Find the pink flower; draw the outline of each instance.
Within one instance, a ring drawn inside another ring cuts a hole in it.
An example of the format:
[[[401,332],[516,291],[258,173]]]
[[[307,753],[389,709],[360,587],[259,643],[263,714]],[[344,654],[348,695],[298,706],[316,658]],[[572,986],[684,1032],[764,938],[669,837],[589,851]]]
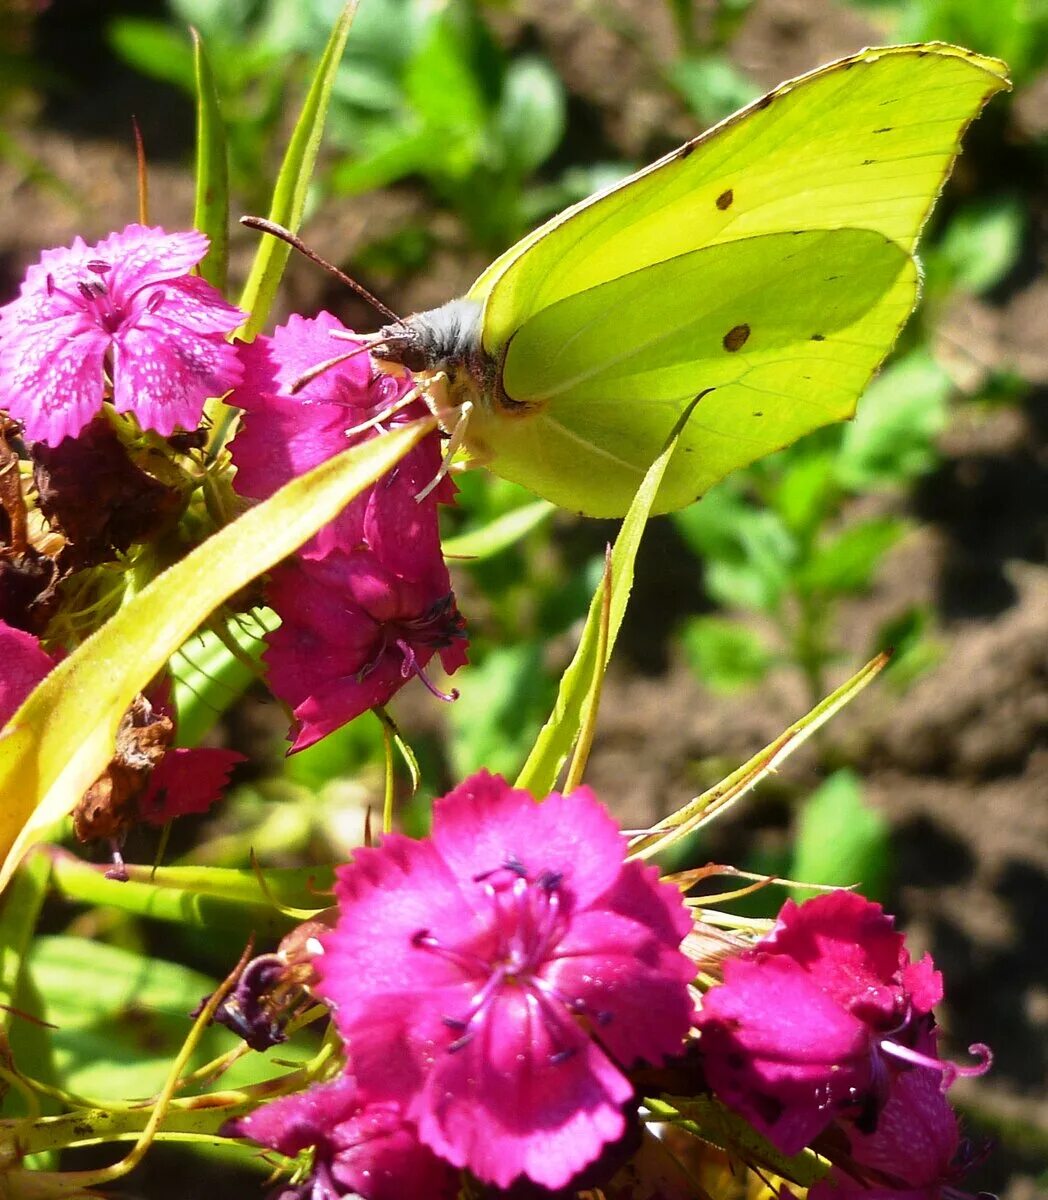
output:
[[[282,1200],[333,1200],[358,1195],[367,1200],[406,1200],[410,1197],[428,1200],[452,1200],[457,1194],[458,1175],[418,1141],[417,1136],[394,1104],[368,1104],[361,1096],[352,1078],[345,1073],[334,1081],[275,1100],[224,1127],[226,1135],[245,1137],[292,1157],[313,1147],[313,1166],[308,1180],[279,1192]]]
[[[275,693],[292,705],[297,724],[293,750],[300,750],[373,707],[384,704],[409,680],[417,675],[438,698],[450,699],[430,682],[424,668],[438,651],[444,668],[449,674],[467,661],[464,622],[456,607],[443,558],[430,559],[431,578],[420,581],[402,578],[387,570],[371,550],[363,546],[347,555],[336,550],[320,561],[290,560],[273,572],[266,594],[269,604],[281,615],[283,624],[269,636],[266,654],[269,681]]]
[[[837,890],[799,906],[790,900],[781,910],[775,929],[748,951],[725,962],[723,983],[705,994],[697,1022],[706,1077],[711,1089],[787,1154],[799,1152],[836,1117],[843,1114],[872,1126],[886,1098],[890,1069],[902,1062],[938,1062],[912,1049],[932,1024],[930,1009],[942,996],[941,978],[928,956],[912,964],[903,939],[881,907],[853,893]],[[943,1072],[955,1073],[957,1069],[938,1063]]]
[[[435,432],[400,461],[392,471],[358,497],[293,558],[272,572],[266,598],[283,623],[268,639],[269,682],[275,694],[293,707],[296,723],[293,750],[302,749],[376,705],[384,704],[416,675],[441,699],[451,699],[431,684],[424,670],[436,652],[449,673],[466,662],[465,624],[457,609],[440,545],[437,503],[451,501],[455,487],[445,478],[421,503],[415,498],[438,476],[442,457],[441,439]],[[354,349],[354,343],[332,337],[333,332],[349,333],[333,315],[322,313],[312,320],[294,316],[273,335],[240,348],[245,380],[232,399],[246,410],[231,450],[237,469],[235,485],[242,494],[261,500],[293,478],[353,444],[377,436],[381,429],[423,416],[427,411],[421,399],[409,399],[410,383],[375,371],[364,353],[310,375],[317,368]]]
[[[41,647],[37,638],[0,620],[0,729],[5,726],[28,696],[50,671],[55,662]]]
[[[960,1139],[957,1118],[945,1096],[939,1071],[919,1065],[900,1068],[894,1076],[887,1100],[877,1117],[875,1129],[865,1132],[853,1125],[845,1125],[850,1145],[849,1163],[837,1166],[809,1192],[809,1200],[932,1200],[960,1196],[953,1186],[978,1156]],[[937,1058],[934,1032],[922,1038],[916,1049],[933,1060]]]
[[[224,749],[204,747],[200,748],[170,748],[151,773],[145,793],[138,801],[137,814],[141,821],[154,825],[163,825],[179,816],[203,813],[219,800],[229,781],[229,775],[234,765],[245,760],[242,754]]]
[[[354,343],[332,337],[333,332],[350,333],[334,316],[323,311],[311,320],[294,314],[272,335],[238,347],[245,378],[231,399],[245,410],[230,449],[237,471],[234,482],[237,492],[254,499],[265,499],[284,484],[354,444],[378,435],[382,429],[427,415],[425,404],[418,398],[374,426],[347,436],[347,431],[387,414],[410,391],[411,383],[373,370],[368,355],[360,353],[322,371],[294,392],[294,385],[317,366],[354,349]],[[422,505],[414,498],[438,474],[442,459],[441,438],[434,432],[399,463],[393,472],[359,498],[299,552],[305,558],[318,558],[336,548],[352,549],[363,541],[372,547],[395,573],[413,575],[412,564],[440,552],[435,503],[453,501],[454,485],[445,478]]]
[[[656,1062],[681,1050],[693,1013],[688,988],[695,968],[678,949],[692,922],[677,890],[659,883],[655,869],[624,861],[625,842],[609,815],[586,787],[567,797],[554,793],[543,803],[483,772],[435,803],[431,837],[420,841],[391,834],[376,849],[362,849],[337,875],[338,920],[317,963],[320,993],[332,1002],[360,1090],[373,1103],[399,1103],[422,1141],[443,1158],[502,1188],[521,1175],[549,1188],[561,1187],[625,1131],[623,1108],[634,1090],[622,1069],[637,1060]]]
[[[117,411],[133,413],[141,425],[167,436],[178,426],[192,430],[199,422],[206,397],[222,395],[239,380],[241,371],[234,348],[224,338],[244,317],[209,284],[188,272],[206,253],[208,239],[196,231],[173,233],[134,224],[90,247],[77,237],[71,247],[44,251],[39,262],[29,268],[18,298],[0,309],[0,406],[24,424],[27,438],[55,446],[66,436],[76,436],[103,404],[107,374],[112,381],[112,402]]]

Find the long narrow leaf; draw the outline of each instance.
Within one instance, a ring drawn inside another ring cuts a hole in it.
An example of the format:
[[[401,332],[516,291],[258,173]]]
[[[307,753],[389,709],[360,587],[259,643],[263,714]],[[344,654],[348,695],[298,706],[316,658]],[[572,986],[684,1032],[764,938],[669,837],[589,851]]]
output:
[[[318,153],[332,89],[358,0],[350,0],[343,9],[325,48],[291,138],[278,175],[269,212],[269,219],[294,231],[298,230],[304,210],[307,192]],[[242,338],[249,340],[260,330],[266,321],[290,252],[288,245],[268,235],[261,240],[239,304],[250,316],[238,332]]]
[[[666,849],[724,812],[759,783],[777,770],[780,764],[867,686],[890,661],[890,654],[882,653],[866,664],[863,668],[729,776],[661,821],[650,831],[633,840],[630,847],[630,857],[648,858]]]
[[[494,556],[510,546],[518,542],[555,512],[555,507],[547,501],[539,500],[499,516],[483,527],[455,536],[443,539],[443,550],[446,558],[480,561]]]
[[[196,91],[196,142],[194,227],[208,236],[210,243],[209,251],[198,267],[200,276],[224,293],[227,277],[229,222],[228,168],[226,134],[212,71],[199,34],[192,28]]]
[[[407,425],[347,450],[300,477],[214,535],[158,577],[49,674],[24,703],[0,735],[0,852],[5,857],[0,873],[1,891],[23,853],[52,823],[68,814],[109,762],[119,721],[136,694],[143,689],[208,615],[234,593],[297,549],[361,490],[380,477],[434,426],[432,418]]]
[[[212,868],[167,868],[154,873],[148,868],[130,867],[127,882],[105,878],[105,867],[87,863],[66,852],[46,847],[39,857],[49,856],[53,865],[53,886],[66,899],[112,908],[187,927],[232,931],[243,938],[252,933],[257,937],[271,939],[287,932],[297,921],[287,916],[273,903],[318,910],[326,906],[323,890],[332,887],[333,877],[330,868],[266,872],[266,893],[254,872]]]
[[[612,552],[610,565],[611,593],[609,611],[606,618],[606,637],[602,636],[604,578],[595,592],[576,654],[563,675],[554,709],[539,735],[516,781],[516,786],[527,789],[540,798],[552,790],[567,757],[580,732],[587,698],[595,692],[594,679],[604,672],[614,647],[632,588],[637,550],[666,468],[675,450],[679,433],[691,415],[696,400],[682,413],[663,451],[648,470],[623,521]],[[603,640],[605,648],[602,656],[598,650]]]
[[[46,861],[34,860],[16,875],[12,888],[0,903],[0,1005],[5,1010],[0,1021],[5,1033],[9,1032],[11,1020],[10,1007],[15,1004],[25,960],[37,921],[47,890],[50,867]]]

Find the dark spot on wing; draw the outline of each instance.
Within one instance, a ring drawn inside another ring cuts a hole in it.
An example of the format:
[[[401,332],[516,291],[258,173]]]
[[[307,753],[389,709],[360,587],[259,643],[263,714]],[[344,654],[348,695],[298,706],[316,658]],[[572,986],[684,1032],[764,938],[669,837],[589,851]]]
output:
[[[697,141],[689,141],[683,145],[678,149],[676,157],[681,160],[685,159],[693,152],[696,147]]]
[[[751,331],[749,324],[740,324],[735,326],[726,333],[723,339],[723,345],[725,349],[730,352],[736,352],[741,349],[748,339]]]
[[[775,98],[773,94],[767,94],[756,102],[754,106],[756,110],[761,111],[769,107]]]
[[[929,52],[925,50],[919,50],[916,55],[921,58],[925,57]]]
[[[825,336],[820,333],[816,333],[811,336],[810,340],[820,342],[825,340]]]
[[[723,211],[730,207],[734,200],[733,190],[730,188],[724,191],[717,197],[715,202],[717,208]]]
[[[866,159],[862,161],[861,165],[871,165],[873,164],[878,160],[870,159]]]
[[[872,131],[874,134],[878,134],[885,133],[893,131],[893,127],[889,126],[876,129]]]
[[[753,412],[753,417],[758,418],[764,417],[763,416],[763,412]]]

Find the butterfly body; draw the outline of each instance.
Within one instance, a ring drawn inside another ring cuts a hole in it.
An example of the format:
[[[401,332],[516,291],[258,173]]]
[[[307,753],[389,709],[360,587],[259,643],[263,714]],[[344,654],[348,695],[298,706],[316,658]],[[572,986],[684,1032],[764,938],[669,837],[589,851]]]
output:
[[[1003,64],[956,47],[932,44],[868,50],[791,81],[640,172],[559,214],[495,260],[463,298],[381,330],[375,357],[447,379],[446,405],[471,405],[464,450],[496,472],[563,506],[598,516],[620,516],[683,410],[704,392],[680,438],[655,507],[662,512],[689,504],[723,476],[824,424],[847,418],[917,302],[920,282],[915,241],[959,149],[960,135],[991,94],[1008,85]]]

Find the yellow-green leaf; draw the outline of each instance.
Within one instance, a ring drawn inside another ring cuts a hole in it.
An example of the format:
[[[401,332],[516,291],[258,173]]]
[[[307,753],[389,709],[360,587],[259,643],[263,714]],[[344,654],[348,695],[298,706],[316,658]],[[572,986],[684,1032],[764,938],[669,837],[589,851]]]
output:
[[[270,220],[296,231],[302,219],[309,185],[319,149],[332,89],[358,0],[351,0],[343,8],[321,58],[279,171],[268,216]],[[265,324],[290,252],[289,245],[266,235],[261,240],[239,304],[250,316],[238,332],[245,339],[251,339]]]

